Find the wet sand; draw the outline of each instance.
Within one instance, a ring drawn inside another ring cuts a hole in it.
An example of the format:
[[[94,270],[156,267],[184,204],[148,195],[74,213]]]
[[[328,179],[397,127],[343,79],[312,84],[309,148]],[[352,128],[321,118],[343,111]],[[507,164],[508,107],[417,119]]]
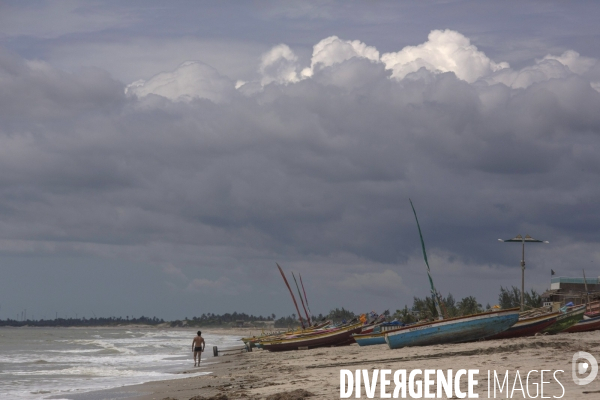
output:
[[[493,389],[493,370],[503,379],[505,372],[509,371],[509,390],[513,387],[515,375],[518,369],[525,390],[527,373],[531,370],[564,370],[555,376],[564,387],[564,399],[600,399],[600,376],[587,386],[579,386],[573,383],[571,368],[573,353],[584,350],[600,360],[600,331],[575,334],[563,334],[460,344],[442,345],[391,350],[385,345],[361,347],[355,344],[350,346],[274,353],[260,350],[207,360],[220,362],[200,368],[213,372],[208,375],[177,380],[154,382],[126,388],[128,398],[138,400],[161,400],[167,398],[181,400],[196,399],[300,399],[306,396],[276,396],[282,393],[303,389],[313,394],[310,398],[327,399],[340,399],[340,370],[375,369],[408,370],[423,369],[479,369],[478,384],[475,389],[480,398],[488,398],[488,381],[487,370],[491,371]],[[544,396],[561,396],[563,390],[550,373],[545,375]],[[517,382],[512,398],[528,398],[535,396],[536,384],[539,391],[540,373],[532,373],[529,384],[530,396],[523,397]],[[505,387],[504,395],[497,393],[495,398],[508,398]],[[460,383],[462,390],[467,391],[466,379]],[[111,398],[107,390],[100,399]],[[367,398],[363,386],[362,398]],[[380,398],[378,386],[375,398]],[[394,389],[393,380],[390,392]]]

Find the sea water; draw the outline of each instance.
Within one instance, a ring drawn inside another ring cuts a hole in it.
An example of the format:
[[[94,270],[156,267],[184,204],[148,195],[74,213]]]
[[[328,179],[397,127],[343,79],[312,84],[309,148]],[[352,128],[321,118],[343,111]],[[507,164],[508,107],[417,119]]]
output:
[[[196,330],[175,330],[151,328],[0,328],[0,399],[34,399],[57,398],[68,395],[153,381],[188,377],[209,373],[213,345],[220,349],[240,347],[240,336],[218,335],[205,332],[206,349],[201,360],[205,368],[198,368],[198,372],[183,374],[184,371],[194,370],[191,346]]]

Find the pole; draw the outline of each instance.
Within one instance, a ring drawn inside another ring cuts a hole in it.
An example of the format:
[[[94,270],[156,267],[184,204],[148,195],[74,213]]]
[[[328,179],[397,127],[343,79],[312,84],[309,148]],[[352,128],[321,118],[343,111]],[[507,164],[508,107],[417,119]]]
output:
[[[524,288],[525,260],[525,242],[532,243],[549,243],[548,241],[544,241],[535,239],[528,235],[523,238],[519,233],[515,238],[503,240],[504,239],[498,239],[498,241],[503,242],[513,242],[515,243],[520,242],[522,245],[522,258],[521,262],[522,272],[521,298],[521,311],[524,311],[525,306],[524,301]]]
[[[525,311],[524,302],[524,289],[525,285],[524,284],[525,264],[525,255],[524,257],[525,242],[523,238],[522,245],[522,258],[521,262],[522,272],[522,277],[521,298],[521,311]]]
[[[297,283],[297,281],[292,271],[292,275],[296,285],[300,299],[301,299],[301,303],[305,312],[309,326],[312,325],[309,315],[306,309],[302,295],[300,291],[299,286]]]
[[[305,329],[305,327],[295,298],[288,282],[281,267],[280,267],[278,263],[276,263],[277,266],[289,291],[293,300],[295,306],[298,313],[298,315],[302,328]]]
[[[415,208],[411,200],[409,199],[410,204],[414,214],[417,225],[421,243],[424,260],[427,267],[427,271],[430,284],[431,288],[432,301],[434,302],[435,307],[438,314],[438,319],[443,320],[444,318],[442,313],[440,307],[437,296],[437,290],[435,289],[431,275],[427,257],[426,252],[424,241],[418,220]]]
[[[306,302],[307,307],[310,313],[312,314],[312,313],[309,306],[305,290],[301,276],[301,274],[299,274],[299,279],[300,277],[301,284]]]
[[[582,268],[583,272],[584,282],[586,293],[586,312],[588,312],[587,307],[588,304],[590,303],[589,298],[589,293],[587,285],[587,283],[585,275],[585,270],[583,269]]]

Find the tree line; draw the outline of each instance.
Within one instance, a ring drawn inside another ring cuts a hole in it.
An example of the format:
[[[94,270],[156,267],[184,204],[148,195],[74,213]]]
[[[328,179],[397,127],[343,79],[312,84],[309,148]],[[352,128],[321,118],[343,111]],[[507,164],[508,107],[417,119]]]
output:
[[[449,318],[480,313],[491,309],[493,307],[489,303],[484,307],[477,300],[474,296],[467,296],[457,302],[452,294],[448,294],[445,298],[441,294],[438,298],[441,310],[445,318]],[[409,309],[407,305],[402,309],[396,310],[392,317],[404,323],[412,323],[422,319],[435,319],[439,316],[432,297],[428,296],[424,298],[413,297],[413,306]],[[498,298],[498,304],[502,310],[521,306],[521,291],[517,287],[505,288],[501,286]],[[542,306],[542,296],[532,289],[530,292],[524,292],[525,309],[538,308]]]
[[[81,318],[58,318],[54,319],[26,320],[14,320],[9,318],[5,320],[0,320],[0,326],[4,326],[19,327],[23,326],[46,327],[78,327],[109,326],[116,326],[129,324],[154,326],[165,322],[164,320],[156,317],[147,317],[143,316],[136,318],[126,316],[126,318],[121,317],[117,317]]]
[[[68,327],[99,326],[140,325],[154,326],[162,324],[172,327],[202,327],[211,326],[228,327],[235,326],[240,323],[249,323],[255,326],[267,326],[264,321],[274,321],[274,328],[290,328],[300,326],[299,319],[295,314],[277,319],[275,313],[267,316],[234,312],[225,314],[203,313],[201,316],[166,322],[162,318],[141,316],[137,318],[108,317],[90,318],[66,318],[31,320],[22,321],[10,319],[0,320],[0,326]],[[407,305],[402,309],[397,309],[392,315],[388,309],[382,313],[389,321],[396,319],[404,323],[411,323],[424,319],[438,318],[438,313],[431,296],[423,298],[414,297],[411,309]],[[457,301],[451,293],[444,297],[439,295],[439,301],[442,312],[446,318],[475,314],[491,309],[491,305],[482,306],[474,296],[468,296]],[[359,316],[353,312],[342,307],[333,309],[326,315],[320,314],[311,316],[312,323],[328,320],[338,323],[345,321],[349,321]],[[498,299],[498,304],[502,309],[506,309],[520,306],[520,289],[514,287],[508,288],[501,287]],[[537,308],[542,306],[541,296],[534,290],[524,293],[525,308]],[[306,319],[302,317],[303,322],[308,325]]]

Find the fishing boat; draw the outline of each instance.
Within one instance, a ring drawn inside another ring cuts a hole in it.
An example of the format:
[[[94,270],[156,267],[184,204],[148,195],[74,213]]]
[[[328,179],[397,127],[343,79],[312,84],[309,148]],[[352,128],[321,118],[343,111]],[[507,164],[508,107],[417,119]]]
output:
[[[400,329],[401,329],[405,326],[403,324],[395,323],[381,323],[369,331],[365,332],[364,330],[357,334],[352,335],[354,339],[359,346],[368,346],[372,345],[385,344],[385,335],[386,333]]]
[[[383,314],[371,319],[371,321],[365,321],[365,326],[364,324],[363,328],[360,333],[361,334],[373,333],[376,329],[379,329],[377,327],[383,324],[399,324],[399,322],[398,321],[386,322],[385,319],[385,314],[384,316]]]
[[[557,318],[557,321],[546,329],[542,330],[542,333],[555,334],[563,331],[570,328],[582,320],[584,314],[587,306],[583,305],[578,307],[573,307],[560,314]]]
[[[590,318],[597,317],[595,316],[600,316],[600,300],[596,300],[587,303],[586,311],[584,315]]]
[[[385,334],[385,340],[391,350],[411,346],[420,346],[474,341],[500,333],[508,329],[518,321],[519,315],[519,308],[505,310],[485,312],[483,313],[441,320],[410,326],[394,331]]]
[[[438,293],[435,289],[429,266],[423,237],[414,206],[411,200],[409,199],[415,218],[420,238],[423,256],[426,266],[431,289],[432,298],[439,319],[435,321],[417,324],[399,329],[385,334],[385,340],[391,350],[411,346],[417,346],[465,342],[477,340],[497,334],[508,329],[519,320],[519,308],[496,311],[497,310],[477,314],[444,319],[439,303]]]
[[[270,351],[285,351],[307,349],[322,347],[339,346],[348,345],[355,342],[351,334],[358,333],[362,329],[363,323],[359,321],[348,325],[321,332],[315,331],[308,334],[301,334],[293,336],[261,340],[259,343],[262,349]]]
[[[292,330],[281,332],[274,332],[258,335],[260,336],[245,337],[241,339],[246,346],[247,347],[252,348],[259,347],[258,344],[261,340],[264,340],[276,338],[289,336],[302,334],[324,329],[328,326],[332,324],[332,320],[327,320],[315,323],[310,327],[303,330],[299,328],[299,329]]]
[[[519,337],[532,336],[538,333],[556,323],[557,319],[561,312],[552,312],[550,313],[545,313],[541,315],[533,316],[525,316],[521,313],[518,321],[510,328],[502,332],[486,338],[490,340],[512,338]]]
[[[598,316],[591,318],[583,316],[585,318],[581,320],[567,329],[563,330],[563,332],[573,333],[580,332],[586,332],[598,330],[600,329],[600,316]]]

